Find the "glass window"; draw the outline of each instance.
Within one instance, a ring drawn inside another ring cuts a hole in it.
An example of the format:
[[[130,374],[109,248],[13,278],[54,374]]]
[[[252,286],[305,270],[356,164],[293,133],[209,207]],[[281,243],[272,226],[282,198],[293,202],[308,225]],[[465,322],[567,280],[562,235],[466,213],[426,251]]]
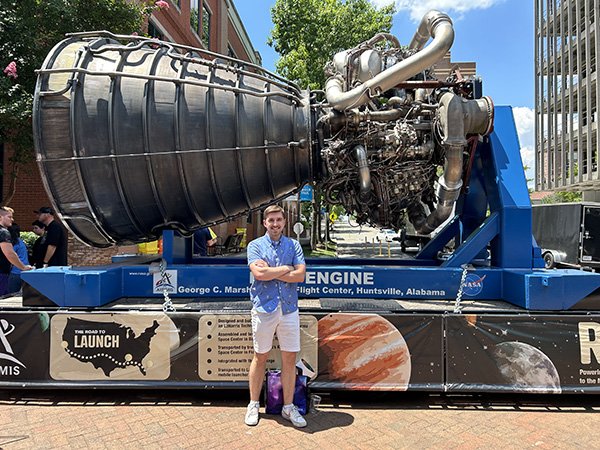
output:
[[[198,35],[200,35],[200,17],[199,0],[191,0],[190,5],[190,25],[192,30]]]
[[[203,4],[202,13],[202,35],[201,33],[202,41],[208,50],[210,47],[210,36],[211,18],[211,14],[205,3]]]
[[[149,37],[154,38],[156,38],[160,40],[164,40],[164,36],[161,32],[152,22],[153,21],[149,21],[148,26],[148,33]]]

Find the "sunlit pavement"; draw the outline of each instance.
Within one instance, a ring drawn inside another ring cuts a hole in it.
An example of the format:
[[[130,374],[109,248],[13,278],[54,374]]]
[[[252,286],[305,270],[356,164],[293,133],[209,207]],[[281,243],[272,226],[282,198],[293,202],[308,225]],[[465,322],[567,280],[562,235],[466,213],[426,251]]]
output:
[[[243,423],[247,399],[245,391],[132,390],[84,391],[26,391],[0,391],[0,449],[50,449],[55,448],[126,449],[220,448],[235,449],[288,448],[305,449],[338,448],[345,449],[506,448],[510,449],[537,448],[597,448],[598,412],[600,408],[600,397],[565,395],[554,396],[516,395],[476,395],[444,396],[419,393],[340,393],[322,394],[322,402],[316,414],[307,414],[308,427],[298,430],[279,416],[262,414],[258,426],[249,427]]]
[[[336,244],[336,256],[340,258],[372,258],[383,259],[388,258],[405,259],[410,257],[415,254],[416,249],[407,248],[407,253],[401,252],[401,246],[399,241],[385,242],[379,242],[375,239],[378,229],[367,226],[359,226],[351,221],[343,220],[339,220],[334,223],[332,237]]]

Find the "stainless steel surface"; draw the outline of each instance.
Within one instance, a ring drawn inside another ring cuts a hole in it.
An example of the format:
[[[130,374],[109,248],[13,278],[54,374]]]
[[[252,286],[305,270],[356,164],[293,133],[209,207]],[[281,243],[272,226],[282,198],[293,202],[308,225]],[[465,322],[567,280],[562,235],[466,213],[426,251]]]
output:
[[[288,195],[310,181],[311,167],[308,102],[296,85],[251,67],[242,67],[237,60],[209,60],[210,54],[201,55],[194,49],[131,36],[106,35],[76,35],[58,44],[48,56],[39,74],[34,109],[34,131],[38,163],[46,187],[63,222],[83,242],[100,247],[138,242],[159,237],[162,229],[172,228],[189,231],[251,211]]]
[[[426,14],[409,46],[409,50],[416,50],[416,53],[398,62],[362,84],[352,88],[341,75],[333,75],[326,82],[326,96],[329,103],[334,109],[342,111],[364,105],[371,98],[391,89],[397,84],[410,78],[431,67],[445,55],[452,45],[454,38],[454,32],[450,18],[445,14],[438,11],[431,11]],[[428,47],[422,48],[430,36],[434,39]]]

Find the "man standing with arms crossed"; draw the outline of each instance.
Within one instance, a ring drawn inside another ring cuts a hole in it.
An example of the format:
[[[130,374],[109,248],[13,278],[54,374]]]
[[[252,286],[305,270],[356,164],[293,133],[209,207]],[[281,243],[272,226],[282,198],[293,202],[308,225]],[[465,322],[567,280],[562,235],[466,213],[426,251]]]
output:
[[[259,414],[259,398],[264,379],[267,358],[272,346],[273,337],[276,331],[279,340],[282,360],[281,377],[284,404],[281,416],[290,421],[295,427],[306,427],[306,422],[293,402],[296,375],[295,360],[296,354],[300,349],[300,324],[299,320],[297,283],[304,281],[306,270],[305,262],[300,243],[282,235],[285,225],[284,209],[274,204],[266,208],[264,212],[263,224],[267,231],[265,235],[250,242],[247,249],[248,263],[254,278],[251,289],[254,354],[249,373],[250,400],[244,422],[251,426],[258,424]]]

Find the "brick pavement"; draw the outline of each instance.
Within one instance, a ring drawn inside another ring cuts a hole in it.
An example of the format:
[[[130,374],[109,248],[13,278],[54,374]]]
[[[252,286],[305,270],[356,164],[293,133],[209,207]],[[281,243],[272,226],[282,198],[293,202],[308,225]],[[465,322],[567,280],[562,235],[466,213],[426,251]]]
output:
[[[287,448],[318,449],[330,446],[343,449],[476,449],[497,448],[518,449],[529,448],[600,448],[596,442],[599,423],[600,397],[567,395],[557,396],[492,395],[451,397],[413,393],[370,394],[366,393],[335,393],[324,395],[319,412],[307,415],[308,425],[305,429],[296,429],[280,417],[262,414],[258,427],[247,427],[243,422],[247,394],[237,391],[67,391],[12,391],[0,391],[0,448],[5,450],[66,448],[73,449],[167,449],[188,448],[215,449],[219,448],[236,449]]]

